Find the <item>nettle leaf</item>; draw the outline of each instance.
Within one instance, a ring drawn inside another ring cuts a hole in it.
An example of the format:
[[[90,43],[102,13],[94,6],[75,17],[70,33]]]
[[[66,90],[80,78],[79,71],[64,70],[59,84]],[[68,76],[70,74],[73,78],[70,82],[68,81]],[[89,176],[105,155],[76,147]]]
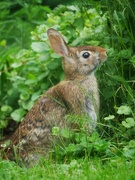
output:
[[[75,152],[76,150],[76,145],[72,143],[71,142],[68,146],[67,148],[66,146],[66,151],[69,152]]]
[[[24,82],[26,83],[24,84],[29,85],[37,83],[37,79],[29,79]]]
[[[22,49],[17,53],[16,58],[19,59],[23,57],[24,57],[24,56],[29,54],[29,50],[23,49]]]
[[[48,45],[46,43],[42,42],[34,42],[31,44],[31,49],[32,47],[33,51],[38,52],[45,52],[46,50],[50,50]]]
[[[93,142],[94,142],[99,140],[99,136],[98,132],[94,132],[89,138],[90,141]]]
[[[18,122],[20,122],[25,114],[26,112],[26,111],[20,108],[21,109],[18,109],[12,112],[11,115],[11,116],[13,119],[14,120]]]
[[[106,149],[109,145],[109,143],[104,140],[99,139],[101,140],[94,142],[94,148],[98,151],[102,151]]]
[[[135,126],[135,120],[132,118],[126,118],[126,120],[124,121],[122,121],[122,125],[127,128],[130,128]]]
[[[129,115],[131,112],[131,108],[130,107],[125,105],[126,106],[120,106],[118,109],[117,113],[121,115],[122,114]]]

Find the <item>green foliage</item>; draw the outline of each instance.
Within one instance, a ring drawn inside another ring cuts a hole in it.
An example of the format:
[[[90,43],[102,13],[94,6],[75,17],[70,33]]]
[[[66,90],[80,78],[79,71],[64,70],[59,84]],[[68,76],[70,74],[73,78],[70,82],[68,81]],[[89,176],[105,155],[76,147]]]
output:
[[[56,144],[55,148],[52,151],[52,155],[58,160],[63,158],[68,160],[73,159],[79,157],[85,156],[89,157],[96,156],[97,158],[97,155],[101,158],[109,157],[107,155],[110,148],[110,142],[100,138],[98,133],[96,132],[94,132],[90,137],[86,132],[81,130],[80,132],[71,132],[70,130],[66,129],[61,129],[58,134],[54,134],[52,135],[57,136],[58,139],[59,137],[60,143]]]
[[[120,106],[123,104],[127,104],[133,108],[133,111],[135,111],[135,90],[134,86],[135,78],[134,67],[135,69],[134,53],[135,43],[134,26],[132,22],[133,21],[135,20],[134,11],[134,4],[132,7],[131,3],[135,4],[129,0],[123,0],[125,1],[120,0],[120,1],[113,2],[115,1],[106,1],[107,5],[102,0],[102,5],[106,5],[104,6],[104,11],[106,12],[107,24],[107,29],[110,42],[110,46],[111,48],[109,52],[110,57],[109,57],[106,65],[108,65],[107,69],[105,69],[106,73],[105,77],[103,73],[103,76],[100,78],[106,80],[103,84],[101,80],[101,90],[104,86],[103,95],[103,99],[107,97],[108,109],[109,113],[110,111],[110,107],[111,106],[113,101],[114,106]]]
[[[121,115],[122,114],[128,115],[131,114],[131,108],[128,106],[120,106],[118,109],[117,113]]]
[[[123,126],[127,127],[125,128],[130,128],[135,126],[135,120],[132,118],[126,118],[125,121],[122,121]]]
[[[0,129],[5,128],[12,117],[15,121],[21,121],[23,115],[25,110],[29,110],[32,106],[34,101],[29,102],[25,102],[29,100],[24,99],[24,93],[28,93],[28,97],[32,92],[32,100],[36,98],[40,92],[33,93],[36,91],[31,91],[28,86],[32,80],[36,79],[36,77],[32,75],[32,71],[37,65],[35,62],[35,66],[29,68],[25,67],[26,61],[30,63],[29,59],[31,58],[31,63],[34,56],[30,55],[30,50],[22,49],[29,47],[31,42],[30,35],[30,31],[38,24],[42,23],[47,16],[47,13],[51,11],[48,7],[44,7],[39,5],[39,1],[27,2],[26,0],[24,4],[22,0],[11,2],[7,0],[0,2],[0,16],[1,20],[0,25],[0,30],[1,34],[0,39],[0,80],[0,100],[1,98],[0,107]],[[26,81],[25,78],[26,73],[27,74],[27,78],[31,77],[31,81]],[[27,88],[25,85],[26,82]],[[36,20],[38,16],[38,20]],[[32,85],[31,88],[32,90]]]
[[[49,45],[46,32],[48,28],[52,27],[60,31],[71,46],[86,45],[104,46],[108,51],[108,60],[100,67],[96,73],[98,79],[101,99],[100,120],[98,124],[97,131],[90,136],[83,127],[83,123],[86,122],[86,118],[72,116],[68,116],[67,119],[74,122],[80,121],[80,132],[75,131],[71,132],[67,129],[61,129],[58,127],[53,127],[52,132],[53,136],[59,137],[61,143],[56,148],[54,152],[57,158],[66,160],[67,157],[72,159],[83,156],[86,157],[100,157],[103,161],[108,159],[111,163],[116,165],[121,157],[129,161],[134,160],[135,154],[135,142],[134,140],[135,134],[135,57],[134,53],[135,47],[135,28],[134,23],[135,19],[134,8],[135,6],[131,6],[130,0],[106,1],[81,1],[75,5],[65,6],[61,5],[57,7],[52,11],[47,7],[40,5],[41,1],[33,1],[24,3],[21,0],[12,2],[7,1],[0,2],[0,16],[1,20],[0,27],[1,32],[0,43],[0,100],[0,129],[6,128],[12,118],[15,122],[20,122],[36,101],[48,88],[56,84],[64,78],[64,75],[61,64],[61,58],[52,51]]]
[[[99,130],[99,132],[94,132],[90,137],[88,132],[86,132],[84,124],[83,127],[82,123],[83,122],[77,121],[81,123],[80,125],[81,128],[79,132],[78,130],[71,131],[68,129],[59,129],[59,127],[54,127],[52,133],[52,135],[57,137],[60,143],[56,144],[55,151],[53,148],[52,152],[57,160],[62,158],[71,159],[78,157],[86,156],[87,157],[97,157],[97,156],[104,160],[104,159],[117,158],[115,157],[120,158],[121,156],[125,158],[134,160],[135,150],[135,143],[134,139],[135,127],[135,120],[131,112],[129,109],[132,110],[127,106],[121,106],[120,108],[119,106],[117,113],[121,115],[118,119],[125,119],[120,122],[116,119],[114,115],[108,115],[110,116],[104,118],[106,122],[105,124],[101,124],[99,123],[100,130],[102,129],[102,136]],[[113,134],[111,138],[110,137],[110,133],[106,134],[107,132],[107,127],[112,134]],[[117,129],[116,126],[115,128],[112,121],[117,121]],[[76,117],[72,117],[73,121]],[[87,122],[83,118],[82,121]],[[125,118],[121,116],[126,115]],[[102,128],[103,126],[104,128],[103,130]]]
[[[32,41],[30,50],[22,49],[16,53],[10,52],[9,56],[9,60],[6,60],[9,66],[1,67],[2,71],[2,77],[3,75],[6,81],[2,80],[1,89],[1,105],[7,105],[12,107],[13,111],[10,117],[16,121],[21,121],[23,116],[26,111],[30,109],[39,96],[49,87],[57,83],[64,78],[64,74],[61,65],[61,61],[59,56],[53,53],[49,46],[46,32],[49,27],[57,28],[68,40],[70,45],[87,44],[98,45],[105,43],[104,36],[101,32],[104,28],[105,22],[105,16],[100,16],[96,9],[91,9],[87,11],[76,6],[71,6],[61,6],[57,8],[52,12],[48,14],[48,17],[45,22],[37,27],[35,31],[31,32],[31,37]],[[6,117],[6,112],[2,112],[3,118],[1,118],[1,121],[5,121]],[[19,103],[13,103],[17,101]],[[1,126],[2,129],[5,126]],[[8,67],[10,70],[8,72]]]

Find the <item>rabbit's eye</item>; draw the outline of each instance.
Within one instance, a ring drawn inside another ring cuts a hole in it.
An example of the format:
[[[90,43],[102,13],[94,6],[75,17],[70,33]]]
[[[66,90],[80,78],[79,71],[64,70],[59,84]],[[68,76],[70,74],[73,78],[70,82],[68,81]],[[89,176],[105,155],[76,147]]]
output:
[[[90,54],[89,52],[85,52],[85,54],[84,52],[82,56],[85,58],[87,58],[91,55]]]

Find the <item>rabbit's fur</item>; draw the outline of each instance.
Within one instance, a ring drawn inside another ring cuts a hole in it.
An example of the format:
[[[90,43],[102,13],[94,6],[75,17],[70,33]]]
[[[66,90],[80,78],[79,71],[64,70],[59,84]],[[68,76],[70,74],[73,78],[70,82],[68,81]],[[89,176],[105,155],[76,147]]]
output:
[[[97,81],[95,76],[94,71],[99,64],[106,59],[106,51],[104,48],[93,46],[69,47],[59,32],[51,28],[47,32],[50,44],[55,53],[63,57],[62,61],[64,69],[65,75],[65,79],[44,93],[25,117],[24,119],[17,129],[10,138],[11,142],[10,146],[5,149],[5,157],[9,159],[14,160],[15,158],[15,154],[26,163],[33,160],[37,159],[38,155],[42,154],[47,154],[51,146],[51,139],[53,139],[52,132],[52,128],[56,126],[60,128],[68,128],[72,129],[75,125],[67,120],[65,117],[67,114],[82,115],[87,116],[89,120],[89,124],[88,121],[86,127],[89,132],[96,128],[97,119],[99,108],[99,99]]]

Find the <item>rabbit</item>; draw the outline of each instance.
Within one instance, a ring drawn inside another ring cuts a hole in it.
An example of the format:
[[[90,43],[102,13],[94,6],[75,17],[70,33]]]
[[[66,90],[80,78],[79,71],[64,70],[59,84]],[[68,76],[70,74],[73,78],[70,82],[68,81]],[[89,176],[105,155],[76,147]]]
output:
[[[96,127],[99,110],[99,97],[97,81],[94,72],[95,70],[101,62],[105,61],[107,57],[106,53],[106,49],[96,46],[89,46],[69,47],[62,36],[56,29],[50,28],[47,32],[48,37],[50,45],[53,51],[57,54],[63,57],[62,62],[65,74],[65,79],[49,89],[49,90],[42,95],[29,112],[28,112],[19,126],[9,139],[11,143],[10,143],[9,147],[4,148],[4,159],[15,160],[17,158],[27,165],[37,162],[40,156],[46,157],[52,147],[52,140],[57,141],[52,134],[52,127],[59,127],[59,129],[66,128],[72,129],[77,128],[75,124],[67,120],[66,116],[69,114],[83,116],[81,115],[87,116],[88,120],[86,124],[86,128],[90,134]]]

